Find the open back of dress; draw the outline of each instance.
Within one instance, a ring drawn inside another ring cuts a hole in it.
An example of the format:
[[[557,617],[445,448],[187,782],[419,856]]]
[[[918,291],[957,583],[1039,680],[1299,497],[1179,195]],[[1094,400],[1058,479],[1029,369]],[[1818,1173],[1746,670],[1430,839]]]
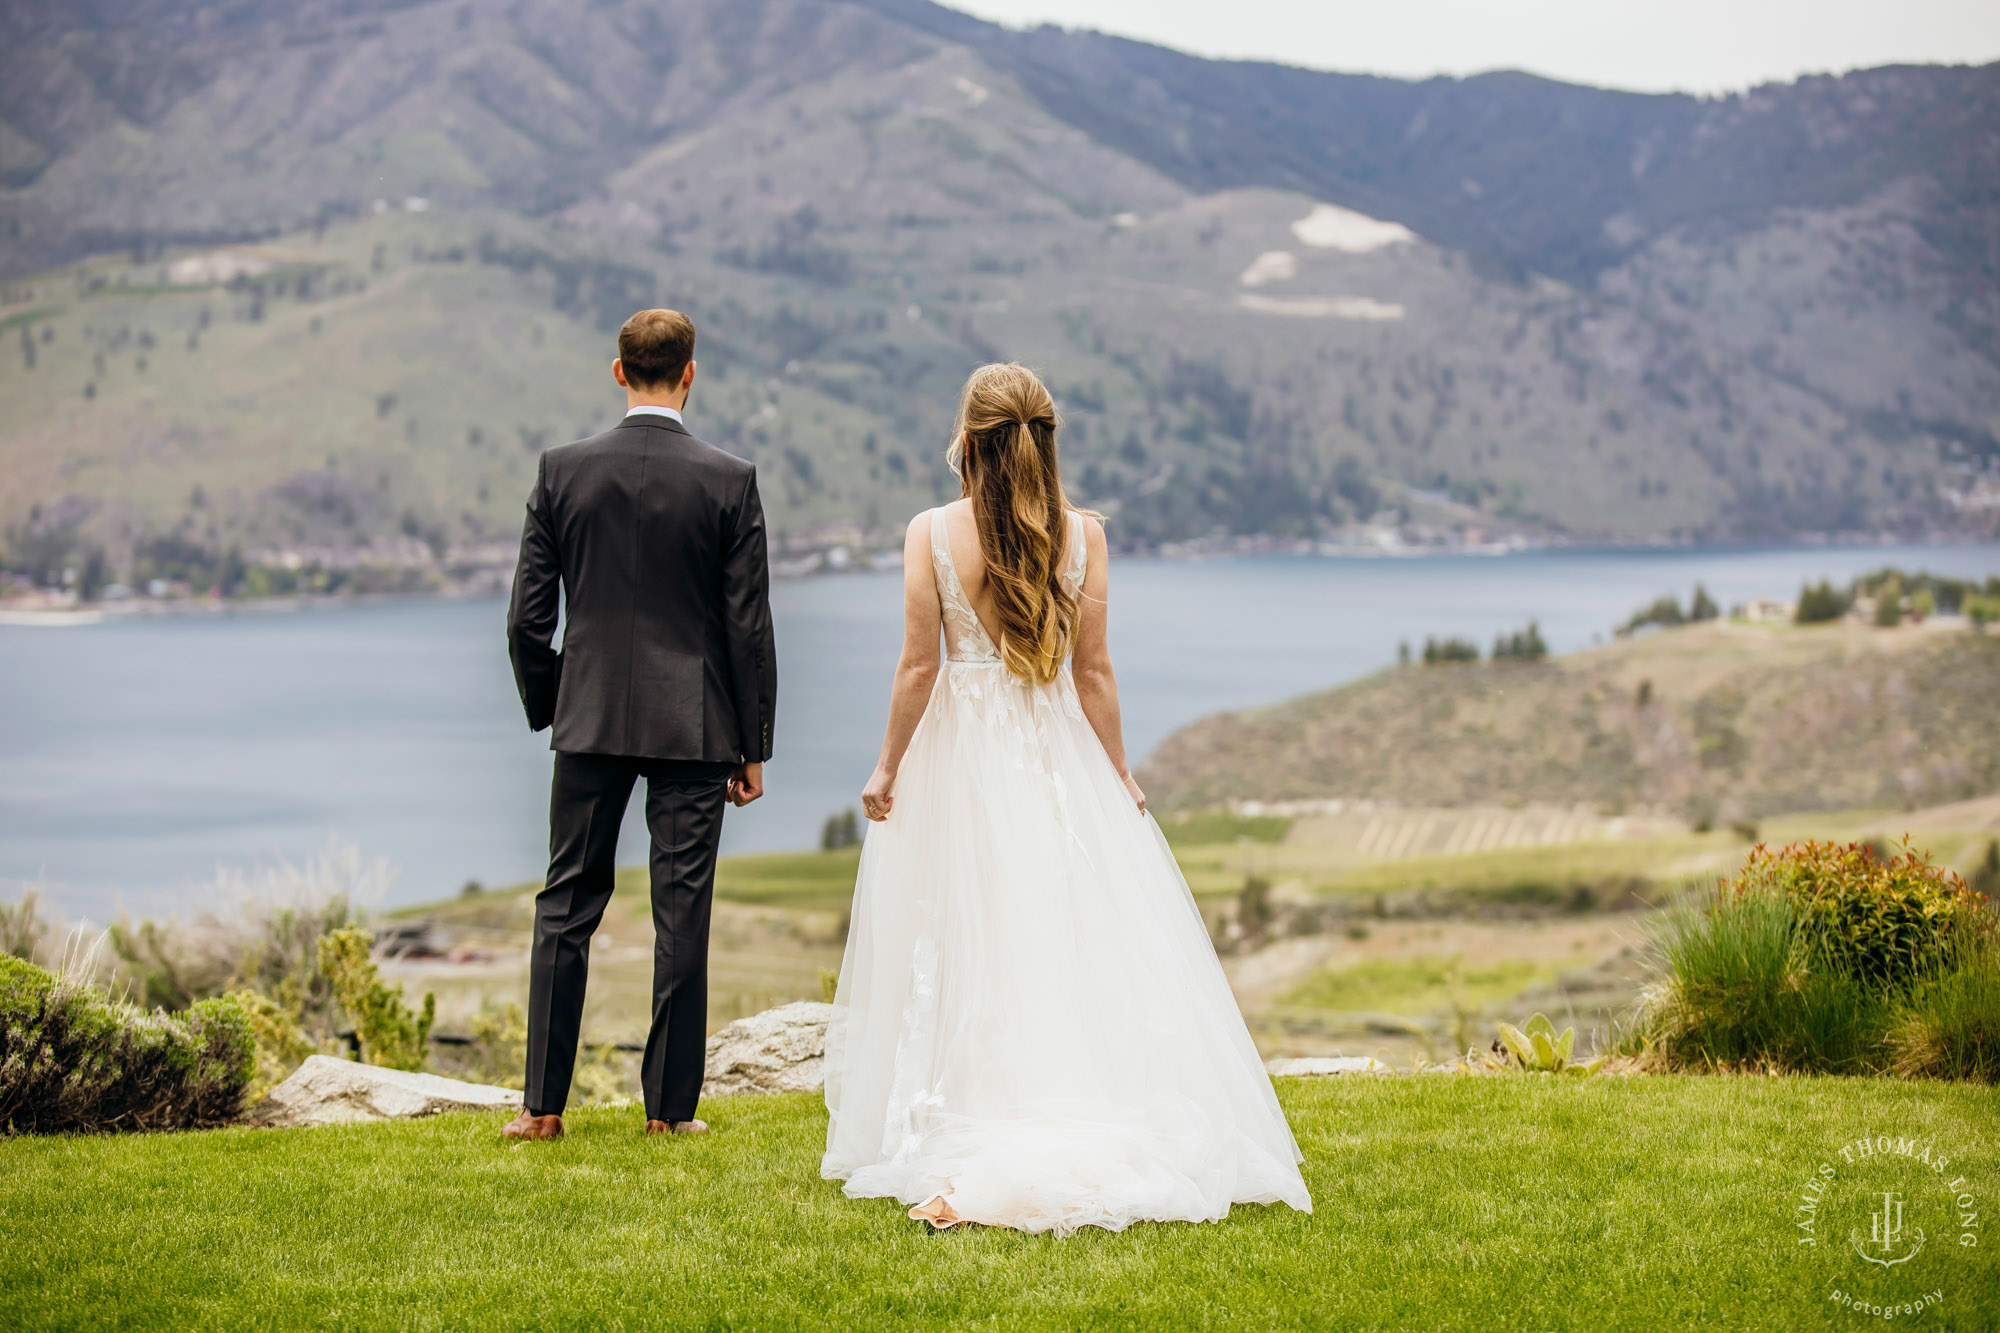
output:
[[[945,1195],[961,1219],[1034,1231],[1123,1226],[1139,1220],[1217,1220],[1237,1201],[1311,1207],[1294,1142],[1186,884],[1155,821],[1137,810],[1082,711],[1068,665],[1046,686],[1012,677],[963,592],[945,536],[943,510],[932,511],[931,546],[947,659],[897,775],[894,814],[867,831],[826,1057],[829,1135],[822,1171],[856,1197],[894,1197],[908,1205]],[[1081,588],[1086,551],[1081,516],[1070,514],[1066,546],[1070,587]]]

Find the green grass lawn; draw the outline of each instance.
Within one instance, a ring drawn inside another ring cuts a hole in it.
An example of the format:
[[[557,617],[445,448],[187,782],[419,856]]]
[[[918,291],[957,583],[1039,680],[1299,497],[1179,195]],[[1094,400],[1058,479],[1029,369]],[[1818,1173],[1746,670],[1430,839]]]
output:
[[[1827,1300],[1836,1288],[1878,1300],[1942,1291],[1919,1326],[1966,1330],[2000,1327],[2000,1267],[1992,1244],[1963,1249],[1941,1199],[1912,1194],[1908,1224],[1930,1230],[1930,1244],[1905,1266],[1868,1270],[1843,1244],[1850,1221],[1868,1231],[1865,1200],[1824,1219],[1828,1243],[1806,1250],[1793,1241],[1797,1188],[1846,1141],[1863,1134],[1913,1135],[1950,1154],[1988,1215],[2000,1182],[2000,1119],[1991,1090],[1876,1080],[1662,1078],[1588,1081],[1409,1077],[1281,1084],[1318,1211],[1239,1207],[1223,1225],[1151,1225],[1059,1239],[971,1229],[932,1235],[885,1201],[850,1202],[816,1173],[825,1115],[815,1096],[717,1101],[704,1107],[716,1130],[704,1139],[645,1140],[636,1107],[579,1112],[561,1143],[502,1147],[494,1116],[309,1131],[228,1131],[176,1136],[16,1139],[0,1142],[0,1324],[12,1328],[169,1327],[526,1328],[1191,1327],[1357,1329],[1842,1329],[1869,1321]]]

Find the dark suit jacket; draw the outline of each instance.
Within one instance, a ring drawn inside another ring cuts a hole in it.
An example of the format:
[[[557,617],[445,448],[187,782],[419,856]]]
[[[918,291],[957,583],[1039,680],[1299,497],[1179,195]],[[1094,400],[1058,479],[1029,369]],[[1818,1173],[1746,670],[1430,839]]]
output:
[[[544,452],[530,499],[508,620],[510,655],[531,730],[553,725],[553,750],[676,760],[763,761],[771,756],[776,674],[764,522],[753,465],[698,440],[671,418],[641,413],[595,437]],[[554,650],[559,591],[566,604],[562,651]]]

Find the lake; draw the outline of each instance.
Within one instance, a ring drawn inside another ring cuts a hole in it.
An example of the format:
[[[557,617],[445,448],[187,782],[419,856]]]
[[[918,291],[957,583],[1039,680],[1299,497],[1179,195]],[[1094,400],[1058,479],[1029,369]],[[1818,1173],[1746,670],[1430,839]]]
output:
[[[0,897],[37,882],[60,911],[94,917],[183,911],[213,889],[217,867],[299,860],[341,842],[397,868],[389,903],[446,897],[470,878],[497,885],[539,877],[546,853],[547,748],[523,723],[505,653],[502,601],[386,602],[309,610],[128,619],[72,628],[0,628]],[[1393,663],[1399,642],[1456,633],[1484,644],[1534,618],[1557,653],[1582,649],[1662,592],[1685,598],[1698,579],[1723,606],[1762,597],[1791,598],[1805,578],[1844,580],[1887,563],[1968,577],[2000,573],[2000,547],[1527,552],[1522,554],[1379,559],[1270,556],[1115,562],[1110,626],[1130,751],[1141,757],[1173,729],[1202,715],[1329,687]],[[726,852],[814,847],[825,816],[853,806],[877,754],[900,631],[900,574],[856,574],[777,583],[773,595],[780,655],[780,704],[766,799],[727,818]],[[628,815],[620,860],[643,860],[644,828],[637,807]]]

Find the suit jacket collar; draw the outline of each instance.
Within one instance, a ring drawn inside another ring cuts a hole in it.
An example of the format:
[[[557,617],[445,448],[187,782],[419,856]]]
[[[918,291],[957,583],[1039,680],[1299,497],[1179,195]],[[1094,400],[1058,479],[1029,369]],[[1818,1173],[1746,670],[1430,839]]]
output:
[[[642,413],[622,418],[617,428],[647,427],[691,436],[691,432],[680,422],[673,418],[651,413]]]

